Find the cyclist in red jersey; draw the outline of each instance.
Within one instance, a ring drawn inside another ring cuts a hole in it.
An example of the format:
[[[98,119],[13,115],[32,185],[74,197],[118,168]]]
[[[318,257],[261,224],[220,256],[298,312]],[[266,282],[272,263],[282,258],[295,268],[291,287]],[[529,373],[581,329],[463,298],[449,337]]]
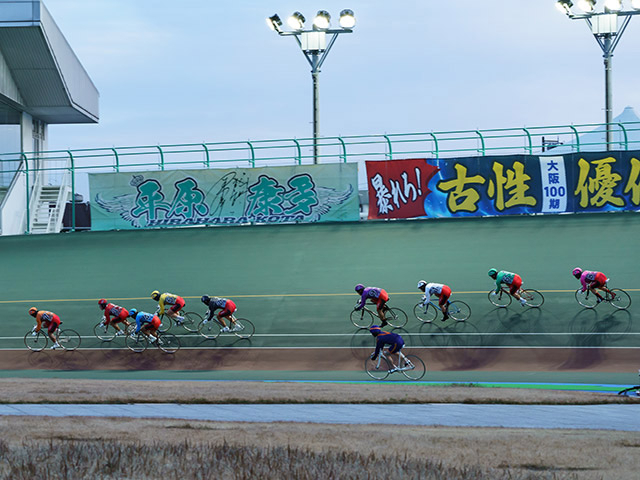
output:
[[[116,331],[116,335],[124,335],[124,333],[117,323],[123,322],[128,328],[131,324],[127,319],[129,315],[128,310],[123,307],[110,303],[108,303],[106,299],[100,299],[98,302],[100,309],[104,311],[104,315],[103,320],[100,325],[104,327],[106,332],[109,325],[112,325]]]
[[[61,347],[53,333],[59,328],[61,322],[59,316],[49,311],[40,311],[35,307],[31,307],[28,312],[31,316],[36,318],[37,323],[32,330],[32,335],[36,336],[43,326],[47,329],[48,335],[54,344],[49,348],[53,350]]]

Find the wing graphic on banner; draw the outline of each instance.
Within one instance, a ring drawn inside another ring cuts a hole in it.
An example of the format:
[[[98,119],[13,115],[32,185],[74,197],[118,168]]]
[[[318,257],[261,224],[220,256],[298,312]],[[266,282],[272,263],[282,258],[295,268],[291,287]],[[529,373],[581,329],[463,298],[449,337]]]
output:
[[[348,190],[341,192],[333,188],[317,186],[316,190],[318,197],[318,205],[314,207],[312,221],[316,222],[320,220],[321,216],[327,214],[333,206],[339,205],[345,202],[353,193],[353,187],[350,183]]]
[[[109,212],[118,214],[125,220],[131,223],[131,225],[137,228],[141,227],[140,219],[131,215],[131,210],[135,204],[136,194],[125,194],[114,197],[110,200],[106,200],[101,198],[100,194],[96,194],[95,201],[100,207]]]

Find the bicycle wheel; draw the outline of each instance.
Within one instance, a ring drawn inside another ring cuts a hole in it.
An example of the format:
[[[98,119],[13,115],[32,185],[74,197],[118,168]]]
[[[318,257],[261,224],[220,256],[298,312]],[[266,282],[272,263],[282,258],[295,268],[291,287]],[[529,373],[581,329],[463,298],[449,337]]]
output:
[[[615,308],[623,310],[627,309],[631,303],[631,299],[629,295],[624,290],[620,289],[612,289],[611,292],[615,294],[614,298],[609,301]]]
[[[248,339],[252,337],[255,331],[255,327],[252,322],[247,319],[243,318],[236,319],[236,324],[235,328],[238,328],[238,330],[231,330],[237,337],[244,339]]]
[[[385,318],[390,326],[395,328],[399,328],[405,326],[408,320],[406,313],[402,309],[395,307],[389,308],[385,311]]]
[[[584,293],[579,288],[575,293],[575,297],[577,302],[582,306],[590,309],[594,308],[597,304],[597,297],[587,289]]]
[[[526,305],[533,308],[537,308],[541,306],[544,302],[544,296],[538,291],[534,289],[525,289],[520,292],[522,298],[524,298],[526,302]]]
[[[148,340],[144,334],[140,333],[136,334],[135,333],[127,336],[125,342],[127,347],[132,351],[136,353],[140,353],[147,349],[148,344]]]
[[[115,337],[116,331],[114,328],[109,329],[107,325],[101,325],[102,322],[98,322],[94,327],[94,335],[99,339],[103,341],[111,341]]]
[[[170,317],[165,313],[160,316],[161,324],[158,330],[160,333],[164,333],[168,331],[171,327],[173,322],[172,321],[171,317]]]
[[[178,337],[171,333],[166,333],[158,335],[156,342],[159,349],[166,353],[172,354],[176,352],[180,349],[180,343]]]
[[[488,298],[491,303],[496,306],[504,308],[510,305],[512,301],[512,296],[502,290],[496,294],[494,289],[488,293]]]
[[[405,366],[409,364],[406,362],[410,362],[410,363],[414,368],[407,370],[401,370],[404,376],[412,380],[419,380],[425,375],[426,371],[426,367],[423,361],[418,356],[414,355],[405,355],[405,362]]]
[[[81,342],[81,338],[79,334],[74,330],[70,329],[66,329],[58,332],[57,337],[58,342],[63,349],[67,351],[71,351],[75,350],[80,347]]]
[[[206,322],[206,324],[204,319],[203,321],[199,323],[198,327],[198,331],[200,335],[207,339],[216,339],[220,334],[221,327],[219,323],[215,320],[211,320]]]
[[[182,314],[184,318],[182,325],[188,332],[194,333],[198,333],[198,327],[200,323],[203,319],[198,313],[192,312],[187,312]]]
[[[450,317],[457,321],[464,321],[468,319],[471,314],[471,310],[468,304],[462,301],[457,300],[450,302],[448,310]]]
[[[368,375],[373,378],[377,380],[382,380],[386,378],[389,374],[389,370],[392,368],[389,360],[381,356],[379,356],[376,360],[372,360],[369,355],[365,361],[365,370]]]
[[[353,325],[359,328],[366,328],[370,327],[373,323],[373,314],[368,310],[363,308],[360,310],[353,310],[351,313],[350,318]]]
[[[437,317],[438,313],[437,309],[429,302],[426,306],[421,302],[420,302],[414,306],[413,311],[415,317],[420,321],[424,323],[430,323],[434,321]]]
[[[44,349],[48,342],[48,336],[41,331],[37,332],[36,336],[32,335],[31,329],[24,335],[24,344],[29,350],[38,352]]]

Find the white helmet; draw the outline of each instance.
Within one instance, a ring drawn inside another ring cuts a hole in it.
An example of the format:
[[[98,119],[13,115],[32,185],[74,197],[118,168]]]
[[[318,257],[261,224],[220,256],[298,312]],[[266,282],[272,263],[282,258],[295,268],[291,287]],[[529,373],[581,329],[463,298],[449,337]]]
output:
[[[424,290],[427,284],[427,282],[423,280],[420,280],[417,285],[417,288],[420,290]]]

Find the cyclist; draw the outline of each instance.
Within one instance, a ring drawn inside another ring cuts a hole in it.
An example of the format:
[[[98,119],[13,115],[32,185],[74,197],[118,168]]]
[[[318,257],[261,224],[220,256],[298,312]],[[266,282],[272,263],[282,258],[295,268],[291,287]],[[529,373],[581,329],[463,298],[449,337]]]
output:
[[[523,282],[521,278],[518,274],[506,271],[499,271],[492,267],[488,272],[489,276],[496,281],[496,290],[491,294],[493,295],[498,294],[501,289],[501,284],[505,284],[510,286],[509,293],[520,302],[523,307],[526,305],[526,300],[520,296],[518,292]]]
[[[585,271],[578,267],[573,269],[572,273],[575,278],[579,279],[582,285],[581,292],[585,292],[588,288],[597,298],[597,303],[603,302],[604,298],[596,292],[596,288],[608,293],[612,298],[615,298],[615,294],[607,288],[606,284],[609,280],[604,273],[595,271]]]
[[[28,312],[31,316],[36,318],[37,323],[32,330],[32,335],[36,336],[43,326],[47,329],[48,335],[54,344],[49,348],[53,350],[61,347],[53,333],[59,328],[59,327],[62,322],[59,317],[59,316],[52,312],[48,311],[40,311],[35,307],[31,307]]]
[[[128,321],[129,313],[126,308],[110,303],[108,303],[106,299],[100,299],[98,302],[100,309],[104,311],[103,321],[99,325],[105,327],[105,333],[110,323],[116,331],[116,335],[123,335],[124,333],[117,324],[122,322],[128,327],[131,325]],[[112,315],[114,319],[110,319]]]
[[[185,302],[182,297],[169,293],[160,294],[160,291],[154,290],[151,294],[152,299],[158,302],[158,308],[156,311],[156,315],[161,315],[165,313],[165,307],[170,305],[171,306],[166,312],[168,316],[175,320],[178,325],[182,324],[185,318],[179,315],[180,310],[185,306]]]
[[[210,297],[206,295],[201,297],[201,302],[208,306],[208,310],[207,315],[203,322],[205,324],[212,320],[217,309],[222,309],[217,315],[217,320],[222,326],[221,332],[230,332],[242,329],[240,325],[236,323],[236,319],[233,314],[237,308],[236,304],[232,300],[216,297]],[[225,322],[225,318],[229,320],[233,328],[228,327]]]
[[[446,321],[449,317],[448,312],[449,302],[448,300],[451,295],[451,288],[447,285],[436,283],[428,283],[424,280],[420,280],[417,285],[417,288],[426,294],[422,298],[424,306],[428,303],[432,295],[436,295],[439,299],[439,307],[443,314],[442,321]]]
[[[376,287],[366,287],[361,284],[355,285],[355,290],[361,297],[359,304],[355,308],[355,310],[361,310],[365,305],[367,299],[370,299],[372,303],[376,304],[377,313],[381,321],[381,326],[386,326],[388,322],[385,317],[384,312],[386,308],[386,303],[389,299],[389,296],[384,289]]]
[[[160,318],[156,315],[140,311],[139,312],[134,308],[129,311],[129,316],[136,321],[136,329],[133,335],[135,335],[141,332],[146,335],[153,343],[158,339],[158,329],[161,324]]]
[[[372,360],[376,360],[381,351],[384,349],[385,345],[388,345],[387,352],[391,358],[393,367],[389,373],[392,373],[398,370],[399,362],[399,353],[404,345],[404,340],[399,334],[383,331],[380,326],[374,325],[369,328],[370,333],[376,338],[376,348],[374,352],[370,357]],[[397,358],[397,362],[393,364],[393,358],[394,354]]]

